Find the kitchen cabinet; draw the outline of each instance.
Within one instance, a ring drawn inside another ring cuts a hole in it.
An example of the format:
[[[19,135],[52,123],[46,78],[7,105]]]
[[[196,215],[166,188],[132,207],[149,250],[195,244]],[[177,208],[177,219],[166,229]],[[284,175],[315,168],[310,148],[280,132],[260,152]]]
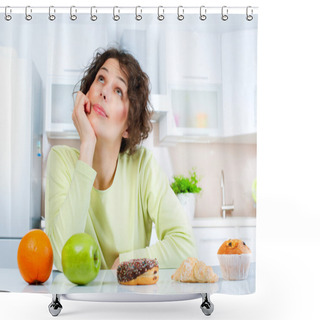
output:
[[[159,139],[162,144],[180,142],[215,143],[247,143],[256,144],[257,98],[256,86],[257,34],[256,29],[246,29],[235,31],[224,31],[209,32],[193,31],[171,31],[166,33],[166,78],[166,92],[169,98],[168,113],[161,120],[159,126]],[[185,41],[175,41],[180,38]]]
[[[85,68],[93,57],[96,50],[107,45],[109,41],[113,41],[109,35],[116,34],[116,24],[110,24],[107,28],[103,26],[103,17],[92,23],[87,23],[87,17],[80,15],[78,16],[77,20],[70,23],[70,17],[67,15],[63,15],[55,20],[54,24],[48,25],[47,46],[48,57],[47,62],[47,74],[54,76],[76,75],[83,72]]]
[[[186,85],[172,86],[168,97],[169,103],[169,111],[159,120],[159,141],[163,143],[172,142],[207,142],[218,138],[221,130],[221,89],[219,85],[212,84],[202,85]]]
[[[169,142],[202,142],[214,139],[220,135],[221,125],[221,106],[222,106],[220,38],[218,34],[206,32],[187,30],[166,30],[163,40],[165,44],[164,59],[166,74],[164,78],[165,84],[165,90],[169,100],[168,109],[168,113],[159,121],[159,141],[164,144]],[[192,62],[196,59],[195,63]]]
[[[228,227],[193,227],[194,238],[198,253],[198,258],[202,261],[211,266],[220,264],[218,259],[217,252],[223,242],[231,238],[235,238],[243,240],[252,251],[252,262],[255,262],[256,250],[256,230],[255,226],[232,226]],[[155,228],[153,228],[151,238],[150,245],[154,244],[158,240],[156,235]]]
[[[178,84],[193,84],[196,82],[200,84],[217,84],[221,82],[221,70],[220,66],[221,56],[220,52],[221,48],[220,41],[220,36],[218,33],[208,32],[204,32],[200,30],[187,30],[171,29],[165,31],[165,52],[166,78],[167,88],[170,93],[171,86]]]
[[[68,74],[64,76],[54,76],[52,75],[48,76],[47,80],[45,108],[46,112],[45,117],[45,125],[47,136],[50,138],[68,138],[73,139],[79,137],[72,121],[72,115],[75,97],[77,95],[72,93],[80,89],[75,87],[79,79],[80,75],[72,75]]]
[[[255,142],[256,137],[257,107],[257,77],[256,73],[257,65],[257,30],[241,30],[225,33],[221,36],[221,47],[222,57],[221,61],[222,73],[222,88],[223,112],[222,116],[223,122],[222,126],[223,130],[222,135],[226,141],[234,136],[234,141],[241,140],[242,136],[244,141]]]

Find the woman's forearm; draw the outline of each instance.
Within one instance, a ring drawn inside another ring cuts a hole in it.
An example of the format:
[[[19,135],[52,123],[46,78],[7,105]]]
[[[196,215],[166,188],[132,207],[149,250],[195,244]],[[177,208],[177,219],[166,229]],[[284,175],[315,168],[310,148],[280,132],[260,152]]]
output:
[[[87,164],[91,167],[92,167],[94,153],[95,147],[95,143],[85,142],[81,142],[80,149],[80,154],[79,159]]]
[[[170,233],[164,239],[157,241],[154,245],[143,248],[120,254],[119,257],[121,262],[126,261],[131,259],[144,258],[157,259],[159,263],[160,268],[177,268],[181,263],[181,262],[189,257],[197,257],[197,251],[193,239],[192,231],[187,228],[177,228],[177,230]]]
[[[61,252],[64,245],[70,236],[76,233],[84,232],[90,204],[90,196],[93,184],[96,174],[94,170],[85,163],[79,160],[77,161],[73,172],[71,176],[65,175],[66,168],[61,168],[64,162],[59,162],[58,154],[51,154],[48,163],[46,191],[46,231],[51,241],[54,253],[54,261],[56,266],[60,271],[61,265]]]

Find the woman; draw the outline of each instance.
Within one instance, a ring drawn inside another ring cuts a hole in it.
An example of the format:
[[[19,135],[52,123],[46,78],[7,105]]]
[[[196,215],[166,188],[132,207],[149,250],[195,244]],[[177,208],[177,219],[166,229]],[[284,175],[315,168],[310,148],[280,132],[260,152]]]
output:
[[[46,231],[51,241],[54,253],[54,264],[61,271],[61,251],[66,241],[75,233],[85,232],[91,235],[99,246],[102,256],[101,268],[106,269],[116,269],[120,262],[135,258],[157,258],[161,268],[176,268],[185,259],[190,256],[196,256],[191,227],[188,223],[182,208],[170,187],[168,180],[150,152],[142,147],[137,147],[151,130],[150,113],[148,109],[149,95],[149,79],[132,55],[116,49],[110,49],[102,53],[98,53],[86,71],[76,98],[72,119],[80,137],[80,150],[65,146],[55,146],[50,151],[47,164],[46,205]],[[159,241],[148,248],[153,224],[154,223]]]

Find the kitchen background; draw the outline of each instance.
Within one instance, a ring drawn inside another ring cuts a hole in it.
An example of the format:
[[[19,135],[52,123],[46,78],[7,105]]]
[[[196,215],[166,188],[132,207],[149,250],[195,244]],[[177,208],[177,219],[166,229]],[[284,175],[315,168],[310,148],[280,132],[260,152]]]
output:
[[[233,15],[226,21],[221,21],[221,14],[213,15],[205,21],[200,21],[198,14],[186,16],[183,21],[178,21],[176,15],[167,16],[160,23],[154,15],[144,15],[142,21],[136,21],[132,15],[121,15],[120,21],[114,22],[110,13],[93,22],[85,15],[78,15],[77,20],[71,22],[69,14],[57,14],[57,18],[53,23],[44,15],[35,16],[30,24],[23,14],[14,16],[20,24],[2,23],[0,30],[0,61],[1,71],[0,88],[2,100],[0,124],[1,175],[0,188],[1,211],[0,238],[1,268],[16,265],[16,249],[22,236],[31,228],[39,227],[44,216],[44,199],[47,155],[52,145],[63,144],[79,147],[79,140],[71,119],[73,104],[72,92],[97,48],[112,46],[119,46],[130,51],[138,60],[150,78],[152,86],[151,102],[154,109],[153,119],[154,131],[143,144],[151,149],[171,181],[174,174],[187,174],[193,167],[201,178],[200,183],[202,190],[196,199],[195,217],[192,221],[200,258],[208,264],[217,264],[216,253],[218,248],[225,239],[237,237],[244,239],[255,254],[255,228],[256,204],[253,198],[253,187],[256,176],[257,129],[256,122],[256,77],[257,17],[250,22],[242,15]],[[232,205],[232,210],[226,211],[226,219],[222,218],[223,192],[225,197],[224,205]],[[222,189],[222,170],[224,177]]]

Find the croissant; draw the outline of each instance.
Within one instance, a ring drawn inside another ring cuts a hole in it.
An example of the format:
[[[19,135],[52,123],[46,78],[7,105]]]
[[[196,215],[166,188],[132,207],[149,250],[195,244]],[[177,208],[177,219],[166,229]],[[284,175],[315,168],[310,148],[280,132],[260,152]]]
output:
[[[184,260],[180,266],[176,271],[171,277],[172,280],[183,282],[193,283],[197,282],[206,283],[213,283],[218,281],[219,279],[217,275],[210,266],[206,266],[204,262],[198,260],[198,259],[191,257],[187,258],[189,259]]]

